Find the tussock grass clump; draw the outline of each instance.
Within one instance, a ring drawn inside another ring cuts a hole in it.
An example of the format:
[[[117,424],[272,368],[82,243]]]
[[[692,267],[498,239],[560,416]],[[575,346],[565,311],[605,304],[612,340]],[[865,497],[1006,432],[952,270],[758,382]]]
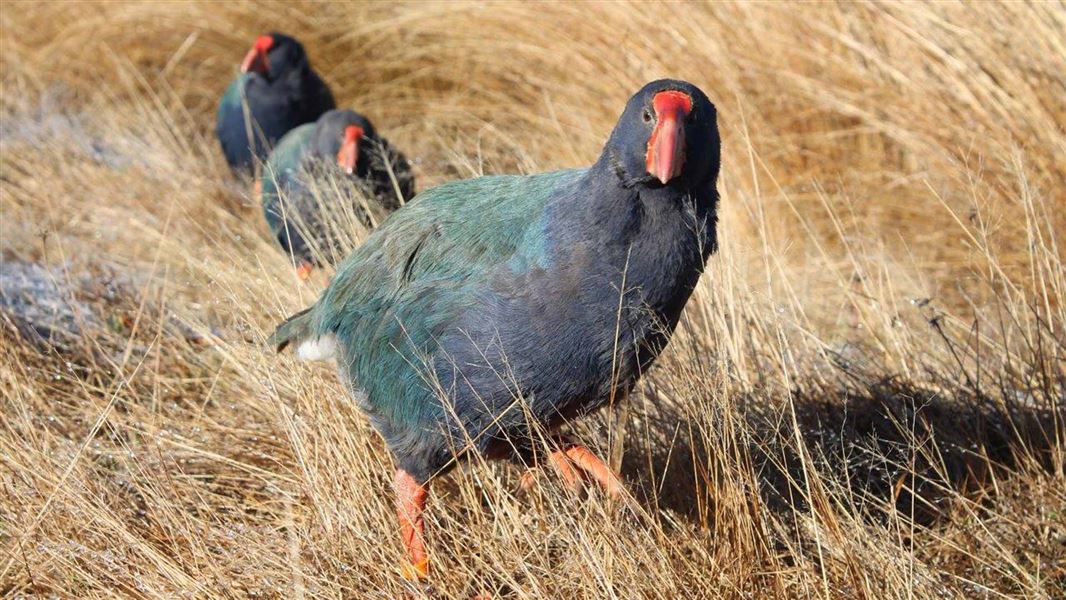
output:
[[[4,298],[0,317],[0,594],[15,597],[394,597],[406,591],[395,573],[400,551],[391,509],[389,458],[328,367],[275,356],[261,344],[276,321],[311,302],[329,272],[302,286],[269,236],[249,189],[230,179],[212,134],[214,104],[254,35],[277,28],[299,37],[341,104],[359,108],[413,161],[422,189],[458,177],[585,165],[594,159],[629,94],[650,78],[677,76],[700,85],[718,105],[723,142],[720,245],[664,358],[640,384],[626,414],[603,414],[572,425],[574,434],[619,458],[636,503],[616,508],[594,493],[576,498],[545,473],[535,491],[520,495],[514,466],[474,461],[435,486],[430,541],[439,595],[463,598],[482,591],[504,598],[581,597],[1055,598],[1066,594],[1066,262],[1060,234],[1066,230],[1066,13],[1056,4],[677,5],[673,4],[443,4],[129,3],[9,4],[0,13],[0,245]]]

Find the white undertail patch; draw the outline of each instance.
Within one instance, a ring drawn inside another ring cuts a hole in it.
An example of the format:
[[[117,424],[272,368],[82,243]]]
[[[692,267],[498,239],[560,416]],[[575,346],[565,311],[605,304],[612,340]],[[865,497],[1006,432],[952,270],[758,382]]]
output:
[[[336,337],[332,334],[327,334],[320,337],[302,342],[297,349],[297,355],[300,359],[312,361],[319,360],[330,360],[335,358],[337,342]]]

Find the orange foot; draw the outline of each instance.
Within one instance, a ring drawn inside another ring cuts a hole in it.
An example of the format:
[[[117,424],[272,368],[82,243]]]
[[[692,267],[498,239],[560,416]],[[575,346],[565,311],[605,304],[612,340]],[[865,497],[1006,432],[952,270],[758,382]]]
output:
[[[403,579],[414,582],[420,581],[428,577],[429,571],[429,562],[427,558],[416,562],[405,562],[400,567],[400,574]]]
[[[300,263],[296,270],[296,274],[300,281],[306,282],[310,276],[314,268],[312,264],[305,261]]]

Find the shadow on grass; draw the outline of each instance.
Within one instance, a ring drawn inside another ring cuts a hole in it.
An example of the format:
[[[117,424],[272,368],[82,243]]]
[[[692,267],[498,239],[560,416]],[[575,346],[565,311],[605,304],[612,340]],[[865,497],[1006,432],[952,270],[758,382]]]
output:
[[[949,396],[903,383],[893,378],[882,378],[859,390],[832,394],[794,391],[788,403],[751,396],[736,405],[742,419],[729,435],[716,415],[712,422],[693,427],[691,417],[666,410],[656,420],[656,434],[629,447],[622,473],[644,505],[663,509],[705,528],[713,519],[715,492],[729,478],[742,485],[754,479],[762,502],[778,513],[808,509],[804,461],[818,473],[827,490],[872,520],[883,520],[894,510],[922,525],[933,525],[944,513],[953,495],[973,496],[1024,465],[1052,469],[1052,452],[1066,419],[1063,407],[1038,394],[1013,393],[1011,399],[997,402],[984,395],[962,392]],[[798,450],[792,405],[805,453]],[[745,462],[755,477],[744,477]]]

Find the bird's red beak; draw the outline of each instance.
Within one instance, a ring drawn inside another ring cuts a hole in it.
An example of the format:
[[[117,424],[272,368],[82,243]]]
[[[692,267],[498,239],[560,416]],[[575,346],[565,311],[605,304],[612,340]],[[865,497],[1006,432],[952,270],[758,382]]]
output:
[[[354,174],[358,157],[358,149],[359,141],[364,134],[364,130],[360,127],[354,125],[350,125],[345,128],[344,135],[344,140],[336,158],[339,166],[349,175]]]
[[[255,72],[263,74],[267,73],[269,69],[269,62],[267,54],[274,43],[274,39],[268,35],[262,35],[257,37],[253,46],[244,59],[241,66],[241,73]]]
[[[689,95],[678,91],[662,91],[654,96],[652,104],[656,113],[657,123],[648,141],[646,159],[647,172],[657,178],[661,183],[666,184],[681,173],[685,158],[685,143],[683,121],[692,110],[692,100]]]

